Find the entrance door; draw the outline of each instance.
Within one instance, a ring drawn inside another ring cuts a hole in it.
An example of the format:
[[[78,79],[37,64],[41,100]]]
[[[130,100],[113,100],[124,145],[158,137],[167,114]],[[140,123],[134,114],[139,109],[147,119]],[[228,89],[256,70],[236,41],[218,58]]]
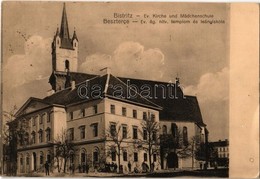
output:
[[[173,169],[178,168],[178,157],[176,153],[175,152],[171,152],[167,157],[167,162],[168,168],[175,168]]]

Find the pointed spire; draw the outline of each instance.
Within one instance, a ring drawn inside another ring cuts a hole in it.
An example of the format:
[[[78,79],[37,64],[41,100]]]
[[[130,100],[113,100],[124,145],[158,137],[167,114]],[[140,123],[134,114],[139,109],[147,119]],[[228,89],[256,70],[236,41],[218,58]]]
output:
[[[69,29],[67,17],[66,10],[66,6],[64,2],[63,7],[63,9],[61,23],[60,31],[61,45],[62,48],[67,48],[71,49],[72,47],[72,45],[69,33]]]
[[[75,38],[78,42],[78,39],[76,33],[75,27],[74,26],[74,31],[72,39],[72,42]]]
[[[64,2],[63,9],[62,18],[61,22],[60,33],[60,37],[65,39],[69,39],[69,31],[67,17],[66,10],[66,6]]]

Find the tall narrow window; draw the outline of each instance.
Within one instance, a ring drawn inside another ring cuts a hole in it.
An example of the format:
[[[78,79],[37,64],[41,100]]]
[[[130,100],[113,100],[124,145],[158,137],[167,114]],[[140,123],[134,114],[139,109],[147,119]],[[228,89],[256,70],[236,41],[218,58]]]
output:
[[[153,161],[156,162],[157,158],[156,154],[153,154]]]
[[[133,110],[133,118],[137,118],[137,110]]]
[[[127,152],[125,151],[123,151],[123,161],[127,161]]]
[[[94,123],[93,125],[92,123],[93,131],[93,137],[97,137],[98,135],[98,123]]]
[[[155,115],[153,114],[151,114],[151,121],[154,122],[155,120]]]
[[[127,112],[125,107],[122,107],[122,115],[125,116],[126,116],[126,114]]]
[[[138,162],[138,153],[136,152],[134,152],[134,162]]]
[[[70,65],[69,60],[65,60],[65,69],[68,70],[70,69]]]
[[[39,133],[39,143],[42,143],[43,141],[43,132],[41,128],[38,133]]]
[[[52,129],[48,128],[46,130],[46,140],[48,143],[51,139],[51,130]]]
[[[43,124],[44,118],[44,114],[43,114],[41,115],[40,116],[39,123],[42,124]]]
[[[35,137],[36,135],[34,131],[33,131],[31,135],[32,135],[32,144],[35,144],[35,140],[36,142]]]
[[[165,125],[164,124],[162,128],[163,134],[167,134],[167,126]]]
[[[147,153],[144,153],[144,160],[146,163],[147,159]]]
[[[70,112],[69,115],[69,119],[72,120],[73,120],[73,112]]]
[[[127,137],[127,126],[123,125],[125,126],[122,126],[122,135],[123,139],[126,139]]]
[[[93,113],[96,114],[98,113],[98,109],[97,105],[94,105],[93,108]]]
[[[85,139],[85,126],[80,126],[80,137],[81,139]]]
[[[177,125],[174,123],[172,123],[171,126],[172,135],[177,145],[179,145],[179,134]]]
[[[186,146],[188,145],[188,133],[187,128],[185,125],[183,128],[183,145]]]
[[[85,117],[85,109],[81,109],[80,113],[80,117]]]
[[[112,123],[110,125],[110,133],[112,137],[115,137],[116,133],[116,124]]]
[[[116,153],[115,149],[112,149],[111,153],[111,157],[112,161],[116,161]]]
[[[143,140],[147,140],[147,131],[144,127],[143,130]]]
[[[43,152],[40,152],[40,164],[42,165],[44,163],[44,159]]]
[[[111,114],[115,114],[115,105],[110,105],[110,110]]]
[[[36,120],[37,116],[33,117],[32,121],[33,119],[33,126],[37,125],[36,124]]]
[[[52,113],[51,111],[49,114],[48,112],[47,122],[50,122],[51,121],[51,117]]]
[[[98,162],[99,158],[98,155],[98,151],[94,151],[93,154],[93,160],[94,162]]]
[[[143,120],[147,120],[147,113],[145,112],[143,112]]]
[[[68,138],[69,136],[69,140],[74,140],[74,128],[70,128],[68,131],[68,136],[69,134]]]
[[[133,139],[138,139],[138,131],[136,126],[134,126],[133,129]]]

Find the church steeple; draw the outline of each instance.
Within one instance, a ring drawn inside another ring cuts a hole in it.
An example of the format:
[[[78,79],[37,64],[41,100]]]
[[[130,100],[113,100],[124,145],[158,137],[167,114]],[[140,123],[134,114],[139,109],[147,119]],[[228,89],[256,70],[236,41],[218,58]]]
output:
[[[57,30],[56,30],[52,44],[52,70],[53,72],[49,80],[53,90],[56,91],[69,87],[71,84],[71,78],[70,73],[74,73],[78,71],[77,69],[78,67],[78,39],[76,34],[75,29],[72,38],[70,37],[69,32],[69,28],[68,23],[65,3],[64,2],[61,20],[60,29],[58,27]]]
[[[63,7],[63,9],[61,23],[60,31],[61,45],[62,48],[72,48],[72,45],[69,33],[69,29],[67,17],[66,10],[66,6],[64,2]]]

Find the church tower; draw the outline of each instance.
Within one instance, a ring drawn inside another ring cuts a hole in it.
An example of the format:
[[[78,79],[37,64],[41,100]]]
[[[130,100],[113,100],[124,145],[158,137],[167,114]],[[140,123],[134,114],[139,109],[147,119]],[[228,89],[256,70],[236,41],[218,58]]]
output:
[[[78,39],[75,30],[74,31],[72,38],[70,38],[68,21],[67,18],[66,7],[64,2],[60,28],[60,30],[58,27],[54,37],[52,44],[52,75],[50,76],[49,83],[51,84],[52,88],[54,91],[58,91],[71,86],[71,77],[70,73],[73,72],[77,72],[78,64]]]

